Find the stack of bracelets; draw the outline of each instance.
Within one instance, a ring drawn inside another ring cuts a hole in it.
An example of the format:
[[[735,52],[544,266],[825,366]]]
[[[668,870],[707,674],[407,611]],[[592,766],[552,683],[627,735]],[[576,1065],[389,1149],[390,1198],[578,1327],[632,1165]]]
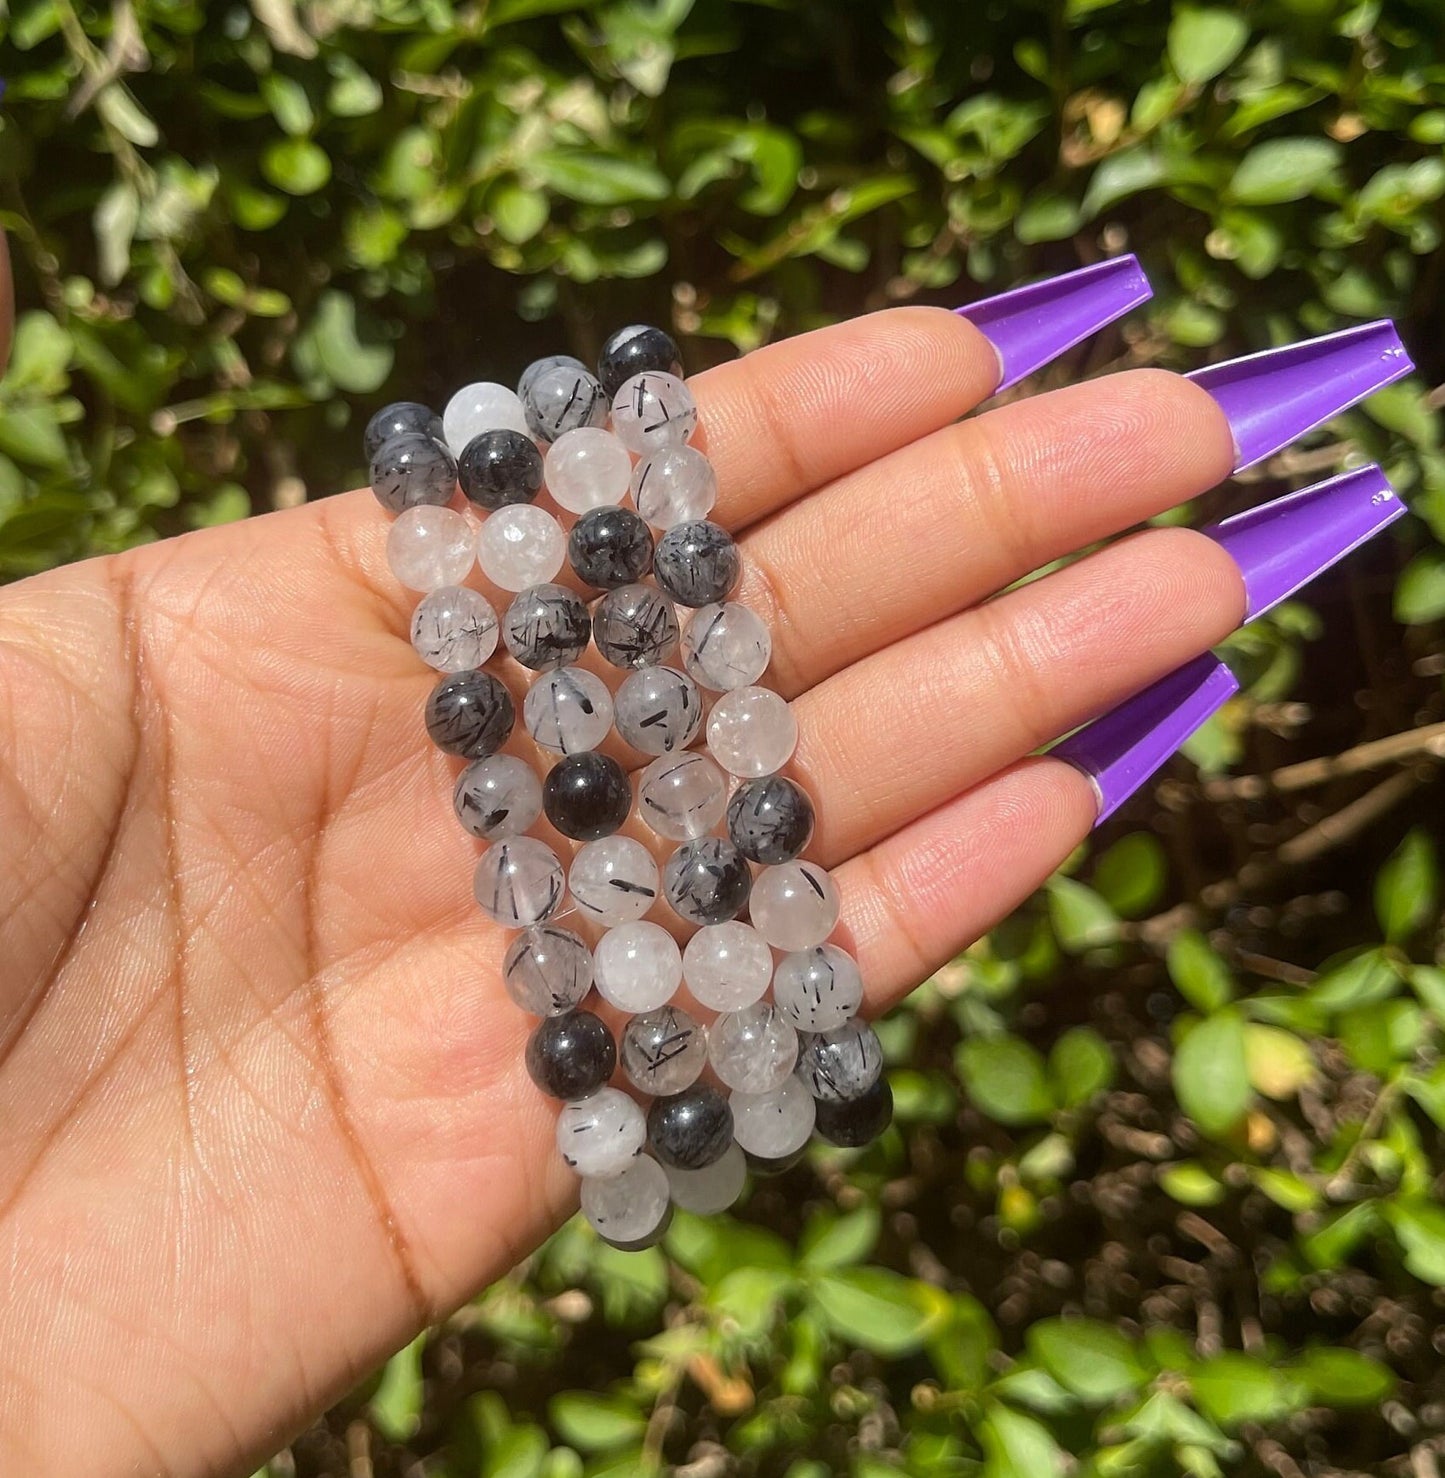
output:
[[[727,1208],[741,1192],[747,1169],[783,1169],[798,1159],[814,1129],[837,1146],[862,1146],[888,1125],[893,1107],[875,1034],[858,1016],[864,992],[856,960],[829,939],[839,917],[839,894],[825,869],[802,858],[815,823],[811,798],[782,772],[797,745],[790,706],[760,682],[772,654],[767,625],[730,597],[742,571],[736,542],[708,517],[718,494],[713,466],[691,443],[699,419],[673,339],[657,327],[629,326],[607,341],[596,373],[563,355],[530,364],[517,387],[472,383],[453,395],[442,416],[414,401],[385,406],[365,430],[373,492],[391,515],[387,562],[401,584],[422,594],[410,630],[417,655],[444,675],[425,704],[426,729],[439,748],[469,762],[454,786],[455,815],[486,847],[475,870],[474,895],[488,918],[517,932],[505,954],[504,985],[516,1005],[540,1019],[526,1045],[526,1067],[539,1088],[563,1102],[556,1128],[562,1158],[582,1176],[581,1207],[598,1234],[618,1248],[648,1247],[666,1231],[674,1204],[705,1215]],[[486,667],[499,643],[534,678],[522,704],[522,724],[536,745],[556,756],[542,780],[524,759],[504,753],[517,719],[509,688]],[[633,806],[630,770],[604,749],[613,727],[625,746],[648,760],[637,779],[637,813],[673,849],[660,870],[648,845],[622,833]],[[500,620],[487,597],[464,584],[476,562],[489,583],[513,596]],[[555,847],[527,833],[541,817],[577,848],[566,871]],[[653,920],[659,891],[678,922],[697,929],[680,950],[672,928]],[[615,691],[582,661],[590,643],[622,677]],[[592,988],[621,1015],[618,1038],[585,1003]],[[652,1100],[648,1109],[611,1084],[619,1059],[627,1080]],[[595,604],[555,580],[566,561]],[[709,1023],[674,1001],[682,981]],[[455,504],[457,486],[482,517],[480,529]],[[545,490],[571,527],[537,502]]]

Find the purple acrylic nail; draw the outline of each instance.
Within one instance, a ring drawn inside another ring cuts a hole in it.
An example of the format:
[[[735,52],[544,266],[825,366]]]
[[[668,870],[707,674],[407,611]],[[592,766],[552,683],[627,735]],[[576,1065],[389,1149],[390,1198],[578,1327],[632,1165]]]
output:
[[[1238,681],[1225,664],[1207,652],[1133,696],[1059,743],[1048,754],[1078,768],[1093,785],[1100,809],[1095,825],[1102,823],[1145,784],[1205,721],[1239,690]]]
[[[1005,390],[1152,296],[1151,288],[1135,256],[1129,254],[998,295],[954,310],[985,334],[1000,360],[1001,378],[994,392]]]
[[[1235,440],[1235,472],[1263,460],[1342,411],[1409,373],[1413,366],[1390,320],[1380,321],[1206,367],[1186,376],[1214,397],[1228,419]]]
[[[1378,466],[1371,465],[1287,495],[1202,530],[1227,550],[1242,572],[1247,594],[1246,620],[1253,619],[1293,594],[1407,511]]]

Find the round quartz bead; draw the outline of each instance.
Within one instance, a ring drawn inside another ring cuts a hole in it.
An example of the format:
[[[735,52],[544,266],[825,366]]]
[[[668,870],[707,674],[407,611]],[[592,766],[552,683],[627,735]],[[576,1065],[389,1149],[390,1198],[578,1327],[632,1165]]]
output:
[[[730,838],[750,860],[774,866],[791,860],[802,852],[811,838],[814,824],[814,809],[806,792],[793,781],[777,775],[769,775],[743,783],[735,792],[728,804],[727,823]]]
[[[631,746],[649,755],[664,755],[685,749],[696,736],[702,722],[704,707],[697,685],[684,673],[667,666],[653,666],[638,670],[625,679],[614,696],[615,719],[619,735]]]
[[[652,535],[645,522],[630,509],[608,507],[591,509],[579,518],[568,537],[568,556],[574,570],[584,583],[598,589],[612,590],[639,582],[652,567],[654,546]]]
[[[798,1028],[812,1032],[825,1032],[842,1026],[857,1013],[863,1001],[863,984],[857,963],[846,951],[834,945],[825,944],[809,950],[788,954],[778,963],[773,982],[773,998],[779,1009]]]
[[[507,609],[502,625],[502,638],[510,654],[522,665],[534,670],[544,670],[576,662],[586,648],[590,637],[591,621],[585,603],[573,592],[560,584],[547,583],[528,588],[516,596]]]
[[[697,1171],[670,1166],[665,1167],[673,1204],[696,1215],[713,1215],[723,1212],[735,1204],[742,1192],[746,1181],[747,1165],[745,1154],[735,1141],[717,1161]]]
[[[526,694],[523,706],[523,723],[534,741],[546,749],[565,755],[594,749],[606,739],[612,723],[613,701],[605,683],[593,673],[578,667],[566,667],[540,675]]]
[[[632,471],[632,493],[638,512],[652,525],[666,529],[682,524],[704,520],[716,502],[718,493],[716,474],[711,462],[698,450],[690,446],[677,445],[663,448],[644,458]]]
[[[791,1023],[768,1001],[762,1000],[745,1008],[719,1015],[708,1029],[708,1058],[719,1080],[731,1089],[751,1094],[768,1092],[781,1086],[792,1074],[798,1059],[798,1035]]]
[[[638,668],[663,662],[678,640],[678,624],[672,603],[654,587],[638,583],[611,590],[599,601],[594,614],[593,631],[598,651],[612,664],[621,668]]]
[[[545,1017],[569,1012],[582,1001],[591,987],[593,972],[591,953],[581,938],[566,929],[553,926],[534,926],[526,929],[511,942],[504,959],[503,982],[509,996],[518,1007],[533,1015]],[[581,1091],[556,1094],[562,1097],[582,1097]]]
[[[664,893],[671,908],[681,919],[701,925],[715,925],[735,919],[746,907],[751,887],[751,873],[746,860],[731,842],[715,837],[704,836],[683,843],[668,859],[663,872]]]
[[[587,366],[583,361],[573,356],[560,354],[545,356],[531,362],[523,372],[519,380],[516,393],[521,400],[525,401],[532,385],[541,374],[558,366],[564,366],[586,371]]]
[[[609,401],[596,377],[585,369],[577,369],[567,365],[555,365],[534,376],[529,383],[527,393],[521,397],[529,428],[538,439],[551,443],[568,433],[578,429],[603,427],[607,421]]]
[[[706,1064],[708,1056],[707,1035],[697,1021],[680,1008],[670,1004],[653,1011],[632,1017],[623,1029],[620,1054],[625,1073],[636,1087],[655,1096],[675,1094],[695,1082]]]
[[[785,765],[796,748],[798,734],[796,721],[789,705],[780,695],[766,688],[753,686],[725,693],[713,706],[707,725],[707,744],[712,755],[729,773],[742,777],[758,777],[770,774]]]
[[[363,440],[365,457],[370,461],[385,442],[395,437],[408,434],[420,434],[435,440],[441,440],[444,436],[443,420],[430,407],[416,402],[404,401],[386,405],[376,412],[367,423]]]
[[[565,432],[554,441],[546,454],[545,465],[546,486],[559,506],[579,515],[597,508],[619,504],[629,491],[633,463],[626,449],[613,434],[597,426],[582,426]]]
[[[628,837],[612,836],[587,843],[579,849],[569,869],[568,884],[574,903],[582,914],[605,925],[614,926],[639,920],[648,912],[656,898],[659,886],[659,873],[653,857],[641,843]]]
[[[664,1168],[650,1156],[639,1155],[615,1175],[584,1177],[580,1190],[581,1209],[586,1219],[609,1245],[627,1248],[649,1245],[654,1234],[666,1224],[670,1214],[670,1185]]]
[[[516,592],[551,581],[561,568],[565,556],[566,538],[556,519],[541,508],[523,504],[507,506],[491,514],[484,522],[477,543],[478,560],[483,572],[492,583],[503,589]]]
[[[732,1092],[730,1099],[734,1120],[734,1135],[738,1144],[749,1154],[768,1160],[780,1159],[802,1148],[812,1133],[816,1117],[816,1104],[806,1087],[797,1077],[791,1075],[778,1087],[765,1093],[755,1094]]]
[[[666,372],[645,372],[633,376],[622,384],[612,402],[612,430],[628,449],[639,456],[670,447],[680,446],[689,440],[697,426],[698,414],[694,398],[682,380]]]
[[[445,586],[426,595],[415,609],[411,624],[411,640],[414,650],[430,666],[445,673],[481,667],[495,653],[498,637],[498,621],[491,604],[480,593],[463,586]]]
[[[648,1137],[655,1154],[665,1164],[687,1169],[700,1169],[715,1162],[725,1154],[733,1139],[732,1114],[727,1099],[709,1084],[696,1083],[675,1094],[655,1100],[647,1115]]]
[[[588,841],[611,835],[625,823],[631,808],[632,792],[627,774],[616,760],[595,751],[582,751],[566,755],[553,766],[543,784],[543,809],[548,819],[559,832],[573,840]]]
[[[669,528],[657,543],[654,564],[657,583],[681,605],[694,608],[724,601],[738,583],[741,566],[740,554],[732,537],[718,525],[704,519],[677,524]]]
[[[617,1058],[616,1047],[608,1028],[596,1014],[583,1010],[547,1017],[531,1032],[525,1051],[524,1062],[530,1077],[542,1091],[552,1097],[567,1100],[582,1099],[596,1092],[605,1085],[615,1070]]]
[[[706,834],[714,828],[724,813],[727,802],[727,782],[718,767],[705,756],[695,751],[685,751],[652,761],[642,772],[639,785],[639,815],[655,833],[672,840],[686,841]]]
[[[390,513],[400,513],[409,508],[422,505],[444,506],[452,501],[457,487],[457,463],[448,449],[430,436],[414,432],[401,434],[382,443],[370,460],[370,484],[377,501]]]
[[[541,489],[543,480],[543,460],[535,444],[528,436],[511,429],[500,428],[481,433],[467,444],[458,461],[458,477],[463,493],[471,502],[489,512],[503,507],[534,502]]]
[[[509,429],[528,436],[529,430],[522,402],[515,392],[505,386],[491,382],[477,382],[463,387],[452,396],[444,410],[442,418],[445,442],[458,456],[475,437],[494,429]]]
[[[608,338],[599,357],[598,376],[607,395],[612,398],[627,380],[643,372],[653,371],[682,376],[681,356],[677,344],[664,330],[649,325],[633,324],[621,328]]]
[[[475,871],[473,889],[477,902],[493,921],[505,927],[523,928],[543,922],[556,913],[565,895],[564,875],[561,865],[552,849],[535,838],[522,836],[495,842],[482,855]]]
[[[750,900],[750,917],[754,926],[770,945],[789,952],[808,950],[824,942],[836,925],[840,910],[839,894],[829,874],[817,864],[797,860],[763,870],[755,879]]]
[[[682,659],[686,670],[702,687],[715,691],[728,691],[747,686],[757,681],[766,669],[771,656],[771,639],[765,623],[751,610],[735,602],[700,607],[689,620],[681,638]]]
[[[497,754],[471,763],[457,779],[453,793],[454,810],[462,826],[474,836],[493,841],[521,835],[533,824],[541,813],[542,799],[541,782],[530,766],[515,756]]]
[[[691,994],[700,1005],[718,1011],[738,1011],[760,1000],[767,989],[772,973],[772,956],[767,944],[753,928],[737,921],[701,928],[689,941],[683,955],[683,970]]]
[[[880,1076],[873,1085],[855,1099],[836,1101],[821,1099],[817,1101],[816,1128],[819,1134],[834,1145],[846,1148],[858,1148],[872,1142],[887,1128],[893,1117],[893,1094],[886,1078]]]
[[[510,737],[515,721],[515,709],[509,692],[499,680],[485,671],[469,670],[448,675],[432,691],[425,708],[425,721],[430,738],[443,751],[470,759],[481,759],[495,754]]]
[[[604,999],[619,1009],[633,1013],[652,1011],[668,1003],[681,980],[681,958],[676,942],[668,931],[653,923],[642,921],[614,927],[601,938],[594,952],[594,978],[597,989]]]
[[[798,1075],[815,1098],[834,1101],[845,1101],[858,1098],[877,1082],[882,1070],[882,1052],[877,1036],[867,1024],[856,1018],[825,1033],[803,1033]]]
[[[402,585],[414,591],[427,592],[462,583],[472,567],[477,554],[477,532],[464,514],[452,509],[422,504],[407,509],[398,516],[389,531],[386,548],[388,563],[393,574]]]
[[[640,1107],[629,1096],[617,1089],[606,1087],[583,1099],[566,1103],[559,1115],[556,1128],[556,1142],[563,1160],[584,1177],[618,1176],[640,1154],[647,1137],[646,1120]]]

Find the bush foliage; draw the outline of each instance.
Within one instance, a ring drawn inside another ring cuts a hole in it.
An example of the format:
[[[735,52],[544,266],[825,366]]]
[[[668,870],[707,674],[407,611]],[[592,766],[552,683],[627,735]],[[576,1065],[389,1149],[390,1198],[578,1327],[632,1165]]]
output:
[[[11,575],[356,483],[358,425],[385,398],[439,399],[465,377],[510,378],[531,356],[560,348],[590,356],[609,327],[639,317],[672,323],[694,366],[854,311],[911,299],[951,303],[1128,247],[1142,254],[1157,300],[1056,375],[1149,363],[1179,367],[1381,314],[1398,315],[1428,381],[1440,372],[1445,33],[1439,0],[1264,0],[1228,7],[1149,0],[472,0],[266,0],[205,6],[196,0],[13,0],[1,21],[0,216],[13,241],[23,313],[0,399],[0,574]],[[1228,645],[1247,688],[1124,821],[883,1023],[899,1122],[878,1147],[854,1157],[820,1152],[781,1181],[760,1181],[736,1218],[678,1219],[663,1251],[617,1255],[573,1223],[522,1269],[414,1346],[270,1467],[272,1474],[352,1472],[359,1443],[377,1472],[563,1478],[588,1473],[939,1475],[1438,1473],[1445,1433],[1437,1322],[1445,1280],[1445,1060],[1434,765],[1445,731],[1445,465],[1433,397],[1418,380],[1396,387],[1190,512],[1212,516],[1365,457],[1382,460],[1417,516],[1305,604],[1290,604]]]

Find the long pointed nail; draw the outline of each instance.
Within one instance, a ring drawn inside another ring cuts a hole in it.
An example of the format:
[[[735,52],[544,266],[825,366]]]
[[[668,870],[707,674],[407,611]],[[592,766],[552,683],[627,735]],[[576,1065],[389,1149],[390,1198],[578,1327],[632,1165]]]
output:
[[[1202,530],[1228,551],[1242,572],[1247,594],[1247,622],[1292,595],[1407,511],[1378,466],[1372,465],[1268,502]]]
[[[1135,256],[1128,254],[1076,271],[1010,291],[954,310],[986,335],[999,357],[1001,376],[994,392],[1005,390],[1152,296],[1152,290]]]
[[[1186,376],[1211,394],[1224,411],[1234,436],[1237,472],[1272,455],[1317,426],[1410,372],[1413,365],[1390,320],[1380,321],[1206,367]]]
[[[1098,826],[1137,792],[1212,714],[1239,690],[1239,682],[1224,663],[1206,653],[1130,698],[1055,746],[1048,755],[1068,762],[1083,773],[1093,786],[1098,802]]]

